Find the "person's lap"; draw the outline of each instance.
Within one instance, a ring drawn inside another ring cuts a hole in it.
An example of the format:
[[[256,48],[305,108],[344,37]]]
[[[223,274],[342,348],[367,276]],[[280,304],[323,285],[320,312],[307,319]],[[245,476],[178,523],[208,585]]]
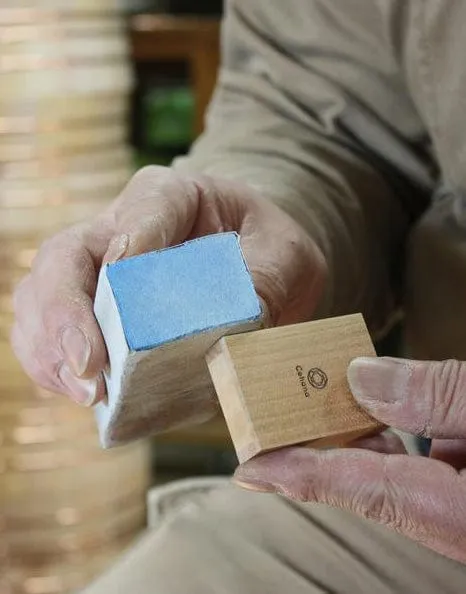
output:
[[[380,593],[459,594],[466,590],[466,567],[438,555],[390,531],[346,513],[323,506],[295,503],[279,496],[247,492],[223,482],[215,481],[210,488],[180,483],[180,489],[173,485],[167,494],[152,493],[152,526],[137,544],[112,568],[86,590],[86,594],[204,594],[224,592],[230,594],[249,594]]]

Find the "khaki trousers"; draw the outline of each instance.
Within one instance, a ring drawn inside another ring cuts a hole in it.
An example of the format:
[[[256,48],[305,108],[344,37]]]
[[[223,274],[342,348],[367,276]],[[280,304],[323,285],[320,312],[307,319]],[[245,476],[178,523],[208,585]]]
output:
[[[344,512],[318,505],[295,503],[279,496],[247,492],[231,485],[223,478],[208,480],[181,481],[152,491],[149,496],[149,530],[113,567],[86,590],[85,594],[314,594],[393,594],[462,594],[466,593],[466,567],[436,554],[388,530]]]

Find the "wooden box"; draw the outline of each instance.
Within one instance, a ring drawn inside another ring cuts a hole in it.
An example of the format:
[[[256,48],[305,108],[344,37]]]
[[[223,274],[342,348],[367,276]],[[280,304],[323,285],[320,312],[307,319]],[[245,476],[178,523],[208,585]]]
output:
[[[351,394],[346,376],[347,368],[351,360],[358,356],[375,356],[375,351],[362,316],[351,315],[223,337],[208,352],[206,357],[210,373],[240,462],[267,451],[294,444],[309,444],[316,447],[341,445],[357,437],[381,430],[381,425],[360,408]]]

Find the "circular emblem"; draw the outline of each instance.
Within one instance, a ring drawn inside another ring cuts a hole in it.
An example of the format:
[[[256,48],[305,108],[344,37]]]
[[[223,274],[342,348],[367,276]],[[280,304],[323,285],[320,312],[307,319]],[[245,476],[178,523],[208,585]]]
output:
[[[310,385],[319,390],[325,388],[328,382],[328,378],[325,372],[319,368],[313,368],[309,370],[307,377]]]

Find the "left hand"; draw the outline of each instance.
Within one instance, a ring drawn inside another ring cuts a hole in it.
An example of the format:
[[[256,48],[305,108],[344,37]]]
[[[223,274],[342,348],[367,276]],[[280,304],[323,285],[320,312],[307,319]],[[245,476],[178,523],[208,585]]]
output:
[[[42,245],[27,276],[17,287],[14,295],[15,321],[12,333],[12,344],[15,354],[30,377],[45,389],[66,394],[80,405],[90,406],[105,398],[104,370],[108,364],[107,349],[93,310],[93,306],[99,272],[103,264],[181,243],[187,240],[225,231],[236,231],[258,295],[261,300],[267,325],[279,325],[305,321],[312,316],[326,284],[327,264],[324,256],[317,244],[298,223],[272,202],[269,197],[240,182],[201,175],[183,175],[168,167],[150,166],[137,172],[113,203],[109,204],[99,217],[60,232]],[[215,414],[217,407],[207,391],[198,398],[185,398],[183,393],[168,401],[159,398],[160,428],[165,430]]]
[[[397,441],[382,437],[367,441],[369,450],[363,440],[348,449],[317,451],[302,447],[285,449],[260,456],[247,462],[238,468],[233,479],[244,488],[279,493],[296,500],[322,503],[347,510],[387,526],[447,557],[466,563],[466,363],[456,361],[426,362],[386,358],[363,358],[352,361],[348,371],[348,378],[355,399],[373,416],[388,425],[409,433],[433,439],[430,457],[408,456]],[[373,447],[379,442],[383,448]]]

